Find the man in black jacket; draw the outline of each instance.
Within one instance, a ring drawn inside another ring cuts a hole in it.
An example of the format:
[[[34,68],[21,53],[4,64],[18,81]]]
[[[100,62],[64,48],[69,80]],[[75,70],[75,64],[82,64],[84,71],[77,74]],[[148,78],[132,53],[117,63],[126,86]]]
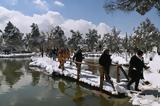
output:
[[[110,67],[112,59],[111,61],[111,55],[109,53],[109,49],[105,49],[103,53],[102,54],[99,59],[99,63],[103,68],[105,76],[106,81],[110,83],[112,86],[115,91],[115,89],[113,83],[111,80],[111,78],[109,74],[110,74]]]
[[[76,62],[82,62],[83,58],[84,58],[82,54],[82,50],[81,49],[77,49],[79,50],[74,54],[73,59],[74,60],[76,60]]]
[[[75,63],[76,61],[77,73],[78,77],[79,77],[80,72],[81,68],[81,63],[84,58],[82,54],[82,50],[81,49],[77,49],[79,50],[74,54],[73,59],[73,61],[76,60]],[[80,78],[78,78],[78,79],[79,79]]]
[[[148,67],[144,64],[143,58],[142,55],[143,57],[143,52],[140,50],[138,50],[136,55],[132,56],[129,64],[129,73],[128,74],[131,79],[127,85],[127,89],[131,90],[130,89],[130,85],[134,83],[135,81],[135,89],[136,91],[140,91],[140,89],[138,89],[138,87],[140,79],[144,79],[143,76],[143,68],[148,69],[146,68],[150,68]]]

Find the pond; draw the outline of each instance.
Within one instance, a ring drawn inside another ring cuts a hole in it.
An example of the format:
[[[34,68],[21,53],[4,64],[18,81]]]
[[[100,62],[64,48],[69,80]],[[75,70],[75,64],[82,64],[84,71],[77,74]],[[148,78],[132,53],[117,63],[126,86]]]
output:
[[[0,106],[130,106],[132,105],[128,102],[130,98],[124,98],[120,99],[108,96],[109,95],[101,94],[100,92],[88,89],[79,85],[78,85],[74,82],[60,78],[56,78],[56,77],[52,78],[42,73],[34,71],[29,69],[28,65],[30,61],[30,59],[0,59]]]

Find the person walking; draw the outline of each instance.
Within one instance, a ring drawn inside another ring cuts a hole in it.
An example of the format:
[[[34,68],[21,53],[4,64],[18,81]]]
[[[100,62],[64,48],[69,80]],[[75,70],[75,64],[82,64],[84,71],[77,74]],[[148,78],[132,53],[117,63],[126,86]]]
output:
[[[138,49],[136,55],[132,56],[129,63],[129,73],[128,74],[131,79],[130,80],[128,84],[127,85],[127,89],[130,90],[130,86],[135,82],[135,90],[137,91],[141,91],[138,87],[140,79],[144,79],[143,74],[143,68],[147,69],[150,67],[148,67],[144,64],[143,57],[143,51],[139,50]]]
[[[102,54],[99,59],[99,63],[103,68],[106,81],[109,82],[112,86],[115,91],[115,88],[113,84],[113,80],[112,82],[111,78],[109,74],[110,74],[110,68],[112,60],[111,59],[111,55],[109,53],[109,49],[105,49],[103,53]]]
[[[82,50],[81,49],[77,49],[79,50],[74,54],[73,58],[73,62],[74,60],[76,62],[77,72],[78,78],[76,79],[79,79],[79,76],[81,68],[81,63],[84,58],[82,54]]]

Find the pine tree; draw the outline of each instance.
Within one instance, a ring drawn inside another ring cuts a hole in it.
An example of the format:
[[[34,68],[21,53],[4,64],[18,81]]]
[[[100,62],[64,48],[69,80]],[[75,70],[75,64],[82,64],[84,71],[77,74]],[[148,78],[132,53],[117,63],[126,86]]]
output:
[[[106,33],[106,35],[105,33],[102,39],[103,44],[105,48],[112,48],[112,37],[110,33]]]
[[[124,48],[124,50],[127,50],[128,48],[128,36],[126,32],[126,35],[124,39],[123,40],[122,44]]]
[[[7,46],[7,48],[14,49],[18,51],[24,50],[23,49],[23,45],[22,38],[23,34],[19,31],[19,29],[14,26],[11,22],[8,22],[6,27],[5,27],[3,35],[2,35],[5,42],[5,46]]]
[[[39,28],[37,24],[33,23],[32,22],[31,29],[32,27],[31,32],[31,37],[34,38],[38,38],[40,35]]]
[[[134,48],[138,48],[143,50],[146,51],[151,51],[153,46],[159,46],[156,44],[159,44],[159,36],[158,32],[159,33],[158,29],[154,26],[149,19],[147,19],[141,23],[140,24],[134,32],[133,41]]]
[[[100,35],[98,35],[97,30],[93,29],[91,30],[90,28],[88,33],[86,33],[86,43],[88,47],[89,51],[93,51],[95,49],[98,42],[98,39],[100,39]]]
[[[149,11],[153,8],[155,8],[160,14],[160,1],[158,0],[117,0],[111,1],[113,0],[107,0],[104,6],[107,12],[109,12],[114,11],[118,9],[119,10],[125,11],[129,12],[127,11],[132,11],[136,10],[139,14],[143,15]]]
[[[24,47],[26,51],[30,51],[29,45],[30,41],[31,35],[30,33],[27,33],[24,38],[23,40],[24,44]]]
[[[121,38],[119,37],[120,31],[116,30],[115,26],[111,31],[111,37],[112,35],[111,40],[111,48],[110,49],[114,52],[119,52],[120,48],[121,44],[120,46],[121,42]]]
[[[46,45],[46,48],[49,49],[54,48],[56,44],[55,43],[55,37],[54,32],[54,28],[51,29],[47,32],[43,33],[45,34],[43,35],[47,37]]]
[[[59,47],[57,48],[61,47],[65,47],[66,45],[67,38],[66,37],[64,34],[64,32],[61,28],[60,26],[56,26],[53,31],[54,40],[55,44],[55,47]]]
[[[82,39],[82,34],[78,31],[71,30],[70,32],[72,33],[71,39],[70,37],[68,40],[68,44],[72,49],[76,50],[78,48],[78,44],[79,46],[82,42],[83,38]]]
[[[2,35],[3,33],[1,29],[0,31],[0,47],[2,47],[2,42],[3,40]]]
[[[114,27],[113,29],[112,27],[111,33],[108,33],[104,34],[103,39],[102,37],[102,41],[106,49],[107,48],[109,49],[113,52],[119,52],[122,47],[122,39],[119,37],[120,31],[118,30]]]
[[[31,29],[32,27],[31,32],[31,34],[30,32],[28,38],[29,36],[29,49],[32,51],[38,51],[40,43],[39,41],[40,35],[39,28],[37,24],[33,23],[32,22]]]

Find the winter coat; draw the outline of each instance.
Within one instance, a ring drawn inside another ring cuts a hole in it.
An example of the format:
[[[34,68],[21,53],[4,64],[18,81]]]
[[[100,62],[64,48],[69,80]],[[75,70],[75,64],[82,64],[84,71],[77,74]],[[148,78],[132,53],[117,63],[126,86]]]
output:
[[[84,58],[82,54],[82,52],[83,51],[79,50],[74,54],[73,59],[74,60],[76,60],[78,62],[82,62],[82,61]]]
[[[135,55],[133,57],[132,55],[129,65],[129,74],[128,72],[129,77],[136,79],[139,78],[140,79],[144,79],[143,76],[143,68],[145,68],[146,67],[144,63],[143,58],[142,60]]]
[[[110,57],[111,57],[111,55],[103,53],[100,57],[99,60],[99,64],[103,66],[104,67],[109,67],[111,65],[111,61],[112,61]]]

